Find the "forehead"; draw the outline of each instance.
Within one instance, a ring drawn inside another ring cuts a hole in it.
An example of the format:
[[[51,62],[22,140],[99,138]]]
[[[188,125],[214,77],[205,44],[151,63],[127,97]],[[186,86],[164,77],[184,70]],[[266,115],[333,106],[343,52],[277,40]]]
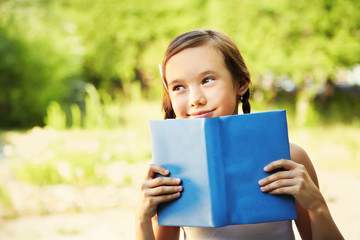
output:
[[[206,44],[197,47],[185,49],[176,54],[169,59],[166,65],[166,79],[169,81],[176,79],[181,79],[190,77],[198,74],[203,72],[210,71],[221,72],[228,71],[225,64],[223,57],[220,51],[210,44]]]

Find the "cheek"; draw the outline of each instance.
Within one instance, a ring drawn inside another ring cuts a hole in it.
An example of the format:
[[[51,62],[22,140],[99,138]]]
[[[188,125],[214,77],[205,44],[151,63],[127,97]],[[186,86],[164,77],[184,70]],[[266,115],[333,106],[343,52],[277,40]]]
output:
[[[176,115],[176,116],[180,118],[182,115],[186,114],[187,108],[187,103],[185,98],[183,97],[178,96],[175,96],[171,97],[172,106],[174,111]]]
[[[220,94],[218,103],[221,108],[225,111],[227,115],[229,114],[233,114],[236,109],[237,103],[237,95],[235,94],[225,94],[225,93],[221,95]]]

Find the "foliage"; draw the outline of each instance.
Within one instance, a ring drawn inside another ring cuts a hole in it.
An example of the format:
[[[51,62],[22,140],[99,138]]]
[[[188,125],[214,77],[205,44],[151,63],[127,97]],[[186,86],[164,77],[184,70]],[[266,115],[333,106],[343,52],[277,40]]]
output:
[[[31,1],[0,1],[0,88],[0,127],[15,127],[41,125],[48,105],[52,100],[70,106],[79,100],[74,92],[75,85],[79,82],[93,84],[96,88],[105,90],[113,97],[113,89],[121,89],[121,94],[127,99],[133,97],[133,86],[140,86],[142,97],[158,99],[160,95],[161,85],[156,65],[160,63],[167,44],[174,36],[189,30],[199,28],[213,28],[229,34],[239,46],[252,75],[255,89],[261,89],[258,79],[270,70],[275,76],[288,76],[301,90],[308,79],[313,79],[315,88],[329,76],[334,78],[334,70],[339,67],[349,67],[360,62],[360,2],[351,0],[341,1],[337,0],[301,1],[282,0],[270,1],[228,0],[224,1],[192,0],[177,1],[129,0],[86,1],[78,0],[47,1],[37,0]]]
[[[51,127],[55,129],[65,129],[66,127],[66,116],[64,112],[63,112],[58,102],[52,101],[49,105],[47,109],[47,117],[46,115],[45,121],[46,125]]]
[[[0,209],[2,210],[1,215],[2,216],[5,218],[12,218],[16,216],[16,212],[14,207],[14,203],[13,203],[11,198],[9,194],[8,187],[6,183],[1,183],[0,186]]]
[[[47,115],[45,118],[46,125],[55,129],[65,129],[68,127],[74,129],[106,129],[119,128],[124,122],[124,113],[122,110],[124,104],[123,102],[123,98],[120,93],[115,93],[114,99],[105,91],[98,91],[92,84],[87,84],[85,88],[85,94],[84,109],[81,109],[79,105],[72,103],[69,109],[63,109],[58,102],[51,102],[47,110]]]
[[[332,123],[341,122],[349,124],[359,122],[360,118],[360,86],[354,86],[350,87],[348,86],[338,87],[334,87],[333,84],[327,83],[328,91],[334,93],[326,95],[326,89],[322,95],[318,95],[314,100],[314,106],[317,112],[321,117],[322,122],[327,124]]]
[[[124,170],[127,175],[119,175],[119,171],[115,171],[116,181],[109,174],[114,172],[115,166],[126,169],[128,165],[145,161],[150,161],[150,146],[147,120],[160,118],[160,114],[155,116],[157,104],[137,103],[136,109],[140,109],[144,111],[132,112],[134,106],[129,106],[125,110],[130,118],[136,121],[126,121],[126,130],[122,128],[110,130],[59,130],[35,128],[26,132],[7,132],[3,138],[8,142],[7,147],[13,149],[6,154],[11,160],[15,176],[20,180],[39,185],[47,185],[63,183],[80,186],[110,184],[127,185],[140,174]],[[325,127],[314,126],[310,127],[298,127],[291,116],[288,122],[290,141],[299,144],[304,147],[311,156],[316,165],[324,168],[337,169],[360,169],[359,140],[359,125],[333,125]],[[30,144],[36,141],[36,146]]]
[[[4,185],[3,183],[1,186],[0,184],[0,203],[1,203],[8,208],[11,208],[12,207],[12,203],[9,196],[8,192],[5,186]]]
[[[118,94],[115,95],[115,99],[113,100],[110,95],[105,92],[103,92],[99,95],[96,89],[92,84],[88,84],[86,88],[87,95],[85,99],[85,106],[84,127],[88,129],[103,127],[110,128],[114,128],[119,127],[120,123],[123,116],[121,111],[122,99],[120,95]]]
[[[1,10],[0,19],[0,92],[0,113],[1,117],[0,122],[0,127],[11,127],[30,126],[42,124],[42,118],[45,114],[45,110],[51,100],[60,100],[68,93],[69,87],[70,77],[77,73],[74,61],[74,57],[69,54],[64,54],[66,47],[66,34],[60,29],[56,31],[52,30],[53,26],[61,20],[56,21],[56,17],[47,13],[44,9],[40,9],[30,5],[21,4],[17,5],[12,1],[9,1],[0,3]],[[63,39],[63,41],[58,41],[58,39]]]
[[[131,183],[132,178],[127,175],[119,175],[119,171],[114,173],[114,167],[126,168],[130,164],[148,160],[150,159],[150,147],[148,125],[148,120],[153,119],[160,119],[160,111],[157,111],[158,107],[158,103],[146,102],[135,102],[125,106],[121,109],[126,118],[123,126],[114,129],[101,129],[83,130],[79,129],[57,130],[49,127],[43,128],[36,127],[26,132],[7,132],[0,135],[5,142],[7,142],[5,154],[11,161],[14,173],[17,178],[23,181],[38,185],[64,184],[71,184],[80,186],[110,184],[126,185]],[[139,111],[133,109],[143,109]]]

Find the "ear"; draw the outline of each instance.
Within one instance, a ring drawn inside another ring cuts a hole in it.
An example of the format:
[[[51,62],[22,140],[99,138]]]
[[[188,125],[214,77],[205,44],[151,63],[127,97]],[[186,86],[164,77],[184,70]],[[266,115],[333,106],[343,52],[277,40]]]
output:
[[[238,85],[237,90],[237,95],[240,96],[244,95],[248,89],[249,87],[249,86],[248,82],[244,81],[241,85]]]

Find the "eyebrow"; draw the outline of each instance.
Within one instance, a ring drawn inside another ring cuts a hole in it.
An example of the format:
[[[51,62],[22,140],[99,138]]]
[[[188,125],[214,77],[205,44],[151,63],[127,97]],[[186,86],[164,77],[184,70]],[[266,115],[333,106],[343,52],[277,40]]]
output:
[[[199,74],[198,76],[201,76],[199,77],[213,74],[218,74],[218,72],[212,70],[208,70],[206,71],[205,71]]]
[[[183,82],[184,81],[180,79],[176,79],[174,80],[169,82],[168,80],[168,84],[170,90],[170,86],[171,87],[182,84]]]
[[[207,70],[203,72],[202,72],[197,75],[197,78],[201,78],[208,75],[216,75],[219,73],[216,71],[211,70]],[[172,80],[168,81],[168,85],[171,86],[177,85],[182,83],[185,81],[182,79],[174,79],[176,80]]]

